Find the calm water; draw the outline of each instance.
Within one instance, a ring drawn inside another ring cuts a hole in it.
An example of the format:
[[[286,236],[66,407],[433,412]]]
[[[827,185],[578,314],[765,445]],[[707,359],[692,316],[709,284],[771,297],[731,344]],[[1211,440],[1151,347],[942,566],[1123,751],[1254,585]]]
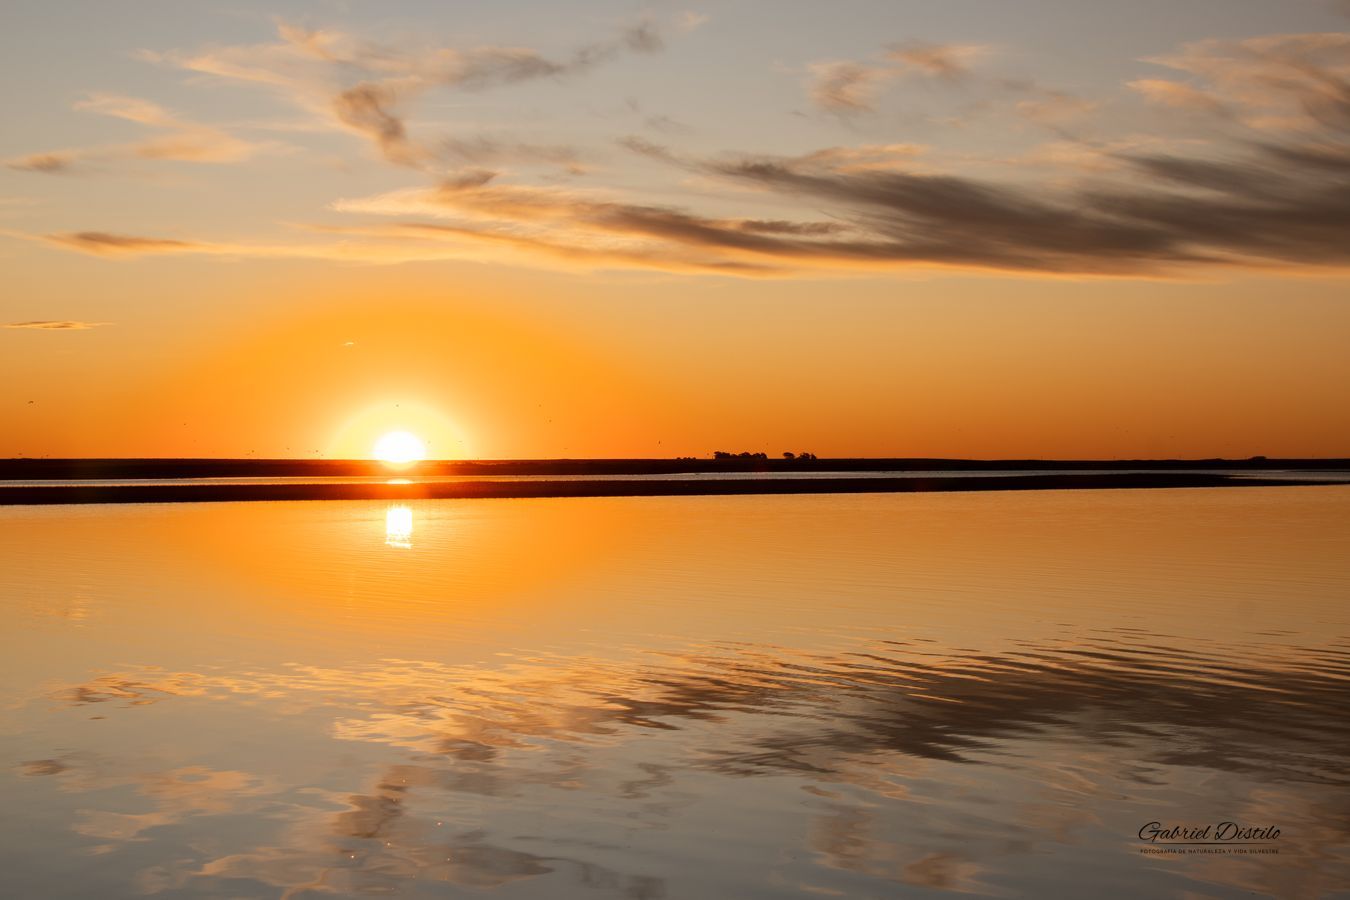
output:
[[[7,688],[0,716],[0,895],[19,897],[304,897],[697,898],[1019,896],[1228,898],[1350,896],[1350,486],[1204,490],[453,501],[0,508],[1,667]],[[1137,837],[1146,823],[1200,825],[1225,821],[1280,829],[1274,843],[1163,854]]]

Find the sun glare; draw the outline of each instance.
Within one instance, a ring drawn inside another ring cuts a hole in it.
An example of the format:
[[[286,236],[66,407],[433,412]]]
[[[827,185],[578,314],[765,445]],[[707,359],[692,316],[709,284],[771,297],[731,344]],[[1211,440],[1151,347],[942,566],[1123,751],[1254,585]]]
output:
[[[412,549],[413,516],[411,508],[404,505],[395,505],[388,507],[386,514],[386,545],[406,549]]]
[[[426,447],[418,437],[406,431],[397,431],[385,434],[374,444],[373,455],[375,459],[394,465],[403,465],[422,460],[426,455]]]

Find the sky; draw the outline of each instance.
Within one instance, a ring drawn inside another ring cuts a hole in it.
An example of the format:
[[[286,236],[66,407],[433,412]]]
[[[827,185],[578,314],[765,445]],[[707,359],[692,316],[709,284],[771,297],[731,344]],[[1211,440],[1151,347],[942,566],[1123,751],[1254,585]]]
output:
[[[1350,3],[1333,0],[907,0],[664,2],[240,2],[8,0],[0,30],[0,272],[0,457],[366,457],[381,433],[410,430],[439,458],[665,457],[745,450],[843,456],[1074,458],[1350,456],[1350,305]]]

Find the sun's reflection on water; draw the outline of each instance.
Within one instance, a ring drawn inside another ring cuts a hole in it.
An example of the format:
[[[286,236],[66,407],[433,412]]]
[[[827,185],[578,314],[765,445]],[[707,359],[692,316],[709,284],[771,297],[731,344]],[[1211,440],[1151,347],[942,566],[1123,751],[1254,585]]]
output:
[[[412,549],[413,517],[411,507],[404,505],[390,505],[386,513],[386,545],[406,549]]]

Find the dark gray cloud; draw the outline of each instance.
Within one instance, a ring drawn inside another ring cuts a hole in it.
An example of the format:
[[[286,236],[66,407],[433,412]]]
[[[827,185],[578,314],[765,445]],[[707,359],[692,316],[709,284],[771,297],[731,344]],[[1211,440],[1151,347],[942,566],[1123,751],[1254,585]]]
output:
[[[836,224],[793,226],[780,240],[762,230],[756,242],[746,242],[743,225],[731,229],[708,222],[692,228],[688,214],[663,213],[661,233],[675,240],[780,256],[823,257],[900,263],[925,262],[1066,273],[1150,273],[1192,265],[1350,264],[1350,149],[1333,143],[1267,142],[1234,149],[1232,158],[1191,158],[1157,155],[1121,155],[1116,158],[1134,177],[1085,184],[1073,190],[1033,190],[971,177],[884,170],[842,170],[820,156],[688,160],[644,140],[626,142],[636,152],[811,204],[831,214]],[[655,212],[607,217],[644,233],[655,233]]]
[[[1151,231],[1075,205],[1052,202],[1014,188],[956,176],[881,172],[838,173],[802,171],[788,162],[771,159],[756,159],[712,165],[721,176],[754,183],[774,192],[815,199],[856,224],[869,236],[864,240],[822,242],[815,251],[861,260],[979,265],[1000,268],[1064,271],[1110,271],[1122,268],[1122,257],[1132,260],[1175,261],[1196,259]]]
[[[814,223],[803,224],[711,219],[669,208],[615,203],[611,204],[594,204],[579,211],[579,218],[583,224],[622,234],[634,234],[661,239],[682,245],[748,251],[771,256],[809,254],[818,249],[815,245],[793,241],[791,237],[806,234],[819,234],[822,226]]]
[[[810,209],[806,217],[712,216],[686,207],[633,202],[607,194],[503,183],[484,170],[472,171],[429,191],[396,192],[343,205],[344,211],[391,216],[434,216],[459,220],[451,225],[405,222],[400,227],[534,250],[596,264],[773,275],[808,269],[849,269],[934,265],[1037,273],[1159,276],[1216,267],[1350,266],[1350,151],[1329,142],[1271,141],[1233,145],[1225,156],[1189,157],[1133,152],[1102,156],[1112,165],[1069,186],[913,170],[910,148],[834,148],[798,156],[685,156],[637,137],[621,142],[632,151],[700,178],[731,184],[726,199]]]
[[[1289,155],[1299,156],[1298,148],[1262,147],[1240,162],[1153,156],[1122,157],[1140,176],[1127,188],[1109,182],[1055,195],[966,177],[888,172],[808,171],[790,161],[767,158],[705,163],[705,169],[785,195],[812,199],[869,235],[868,241],[821,242],[815,251],[900,262],[913,260],[1059,272],[1142,272],[1168,269],[1181,264],[1350,264],[1350,166],[1343,155],[1315,154],[1322,167],[1290,165]]]

